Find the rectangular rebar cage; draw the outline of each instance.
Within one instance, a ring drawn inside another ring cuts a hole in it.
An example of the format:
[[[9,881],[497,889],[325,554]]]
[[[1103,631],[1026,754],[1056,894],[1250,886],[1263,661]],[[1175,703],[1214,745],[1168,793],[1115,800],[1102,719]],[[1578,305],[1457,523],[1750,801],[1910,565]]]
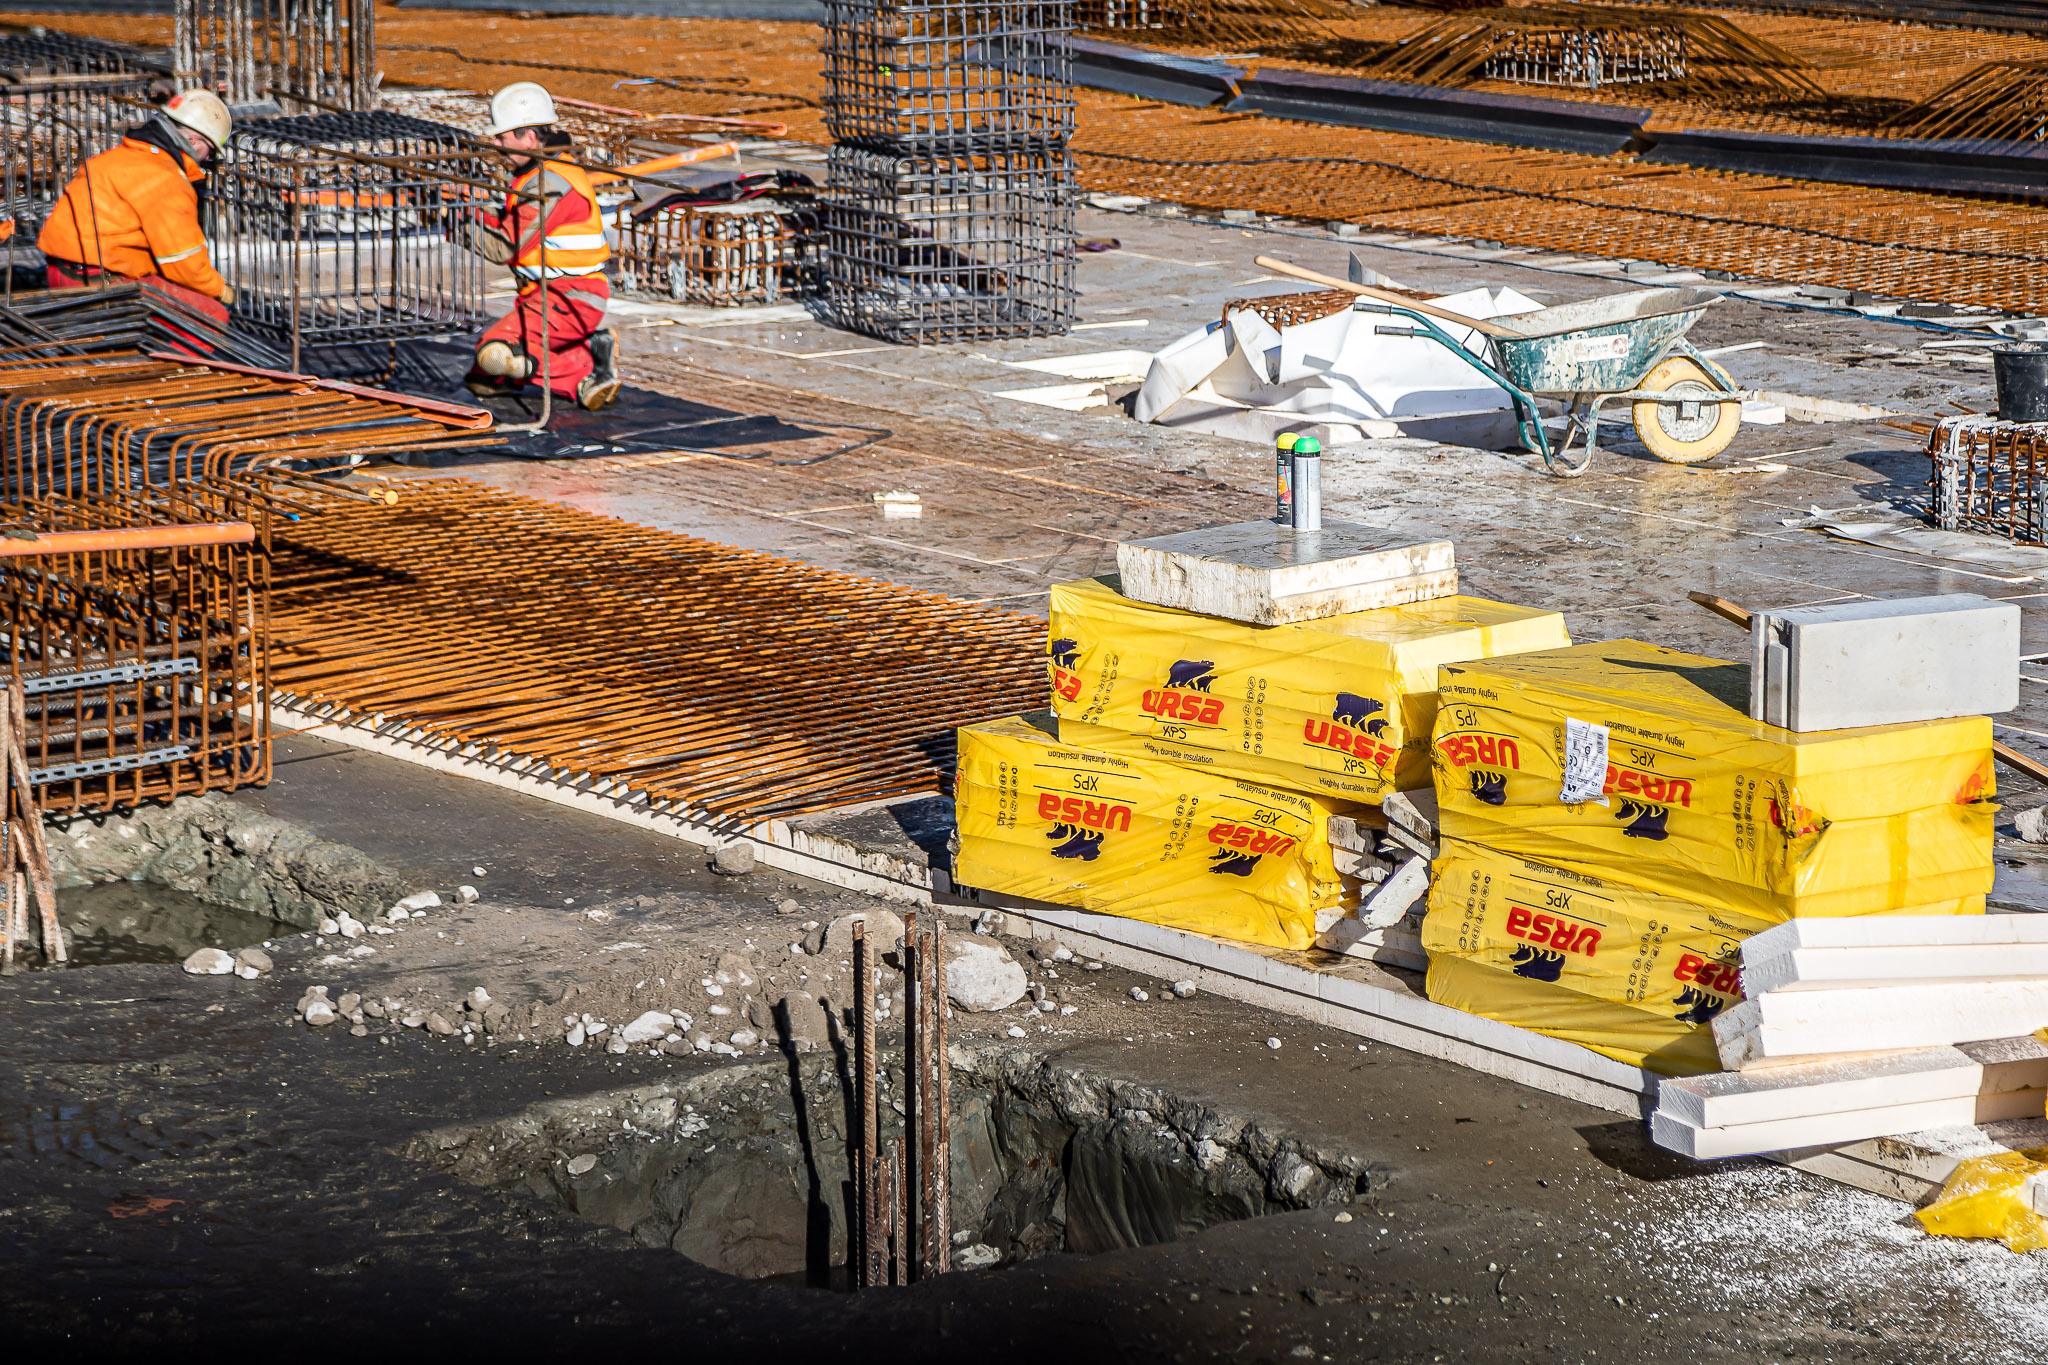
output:
[[[954,137],[1064,139],[1072,136],[1075,116],[1071,60],[1072,0],[936,0],[902,5],[827,0],[825,26],[826,123],[835,140],[870,142],[910,139],[925,144]]]
[[[487,263],[463,244],[463,229],[481,200],[494,165],[456,128],[382,112],[294,116],[240,121],[212,181],[208,234],[215,266],[234,288],[237,323],[286,343],[298,349],[354,345],[469,331],[482,322]]]
[[[147,800],[265,782],[270,760],[266,683],[269,595],[266,521],[254,491],[230,481],[178,476],[179,444],[194,437],[190,427],[164,423],[147,397],[84,412],[75,396],[29,393],[0,396],[0,522],[44,533],[249,520],[259,531],[257,543],[0,558],[0,664],[25,687],[29,765],[45,810],[113,809]]]
[[[822,240],[819,211],[813,206],[791,207],[758,203],[690,207],[621,218],[614,258],[621,290],[709,306],[735,306],[813,297],[822,289]]]
[[[289,113],[323,105],[355,110],[373,110],[376,99],[374,0],[176,0],[174,59],[180,81],[217,90],[231,103],[244,104],[276,99]]]
[[[0,32],[0,216],[15,219],[17,237],[32,241],[78,167],[88,158],[116,144],[126,128],[143,120],[149,112],[143,105],[153,86],[165,83],[169,73],[151,67],[139,53],[118,46],[53,32]]]
[[[1063,142],[969,151],[897,154],[857,146],[835,145],[830,154],[826,197],[827,283],[831,311],[842,324],[891,341],[918,344],[971,339],[1063,334],[1075,321],[1074,167]]]
[[[1930,517],[1941,529],[1995,535],[2022,545],[2048,545],[2048,423],[2019,423],[1978,416],[1942,418],[1930,438],[1928,453],[1933,464],[1929,503]]]
[[[1688,37],[1682,28],[1649,26],[1637,28],[1568,28],[1532,27],[1515,33],[1507,44],[1488,57],[1481,70],[1487,78],[1522,83],[1596,90],[1609,85],[1643,84],[1681,80],[1687,75]]]

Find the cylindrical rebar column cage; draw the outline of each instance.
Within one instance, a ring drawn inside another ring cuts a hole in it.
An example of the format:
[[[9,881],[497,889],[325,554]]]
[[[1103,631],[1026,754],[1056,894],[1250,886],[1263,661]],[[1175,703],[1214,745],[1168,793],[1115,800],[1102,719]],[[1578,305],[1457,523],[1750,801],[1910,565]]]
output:
[[[234,288],[237,323],[293,348],[295,365],[305,350],[466,332],[482,323],[486,262],[463,244],[464,226],[489,193],[478,187],[492,179],[493,166],[460,129],[382,111],[242,120],[212,179],[208,234],[217,268]]]
[[[180,81],[218,90],[232,105],[275,100],[289,113],[330,105],[353,110],[373,110],[377,98],[373,0],[176,0],[174,55]]]
[[[145,103],[155,87],[168,88],[169,72],[131,48],[44,30],[0,34],[0,218],[13,217],[18,240],[32,241],[70,179],[86,159],[116,144],[125,129],[147,117]]]
[[[889,340],[913,343],[1064,333],[1073,323],[1075,177],[1068,146],[1074,128],[1070,0],[952,0],[899,4],[883,0],[826,0],[826,120],[835,137],[825,190],[826,310],[836,322]]]

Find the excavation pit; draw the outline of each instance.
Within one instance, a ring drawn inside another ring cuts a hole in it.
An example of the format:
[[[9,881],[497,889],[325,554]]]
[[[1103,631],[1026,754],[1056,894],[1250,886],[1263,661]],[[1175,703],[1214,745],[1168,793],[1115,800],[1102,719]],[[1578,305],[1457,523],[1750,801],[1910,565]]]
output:
[[[179,962],[200,948],[216,948],[231,952],[300,930],[282,921],[210,902],[167,886],[126,881],[65,890],[58,895],[58,916],[66,937],[69,967],[83,967],[128,963]],[[41,966],[41,954],[30,951],[25,965]]]
[[[847,1228],[853,1199],[844,1136],[854,1110],[841,1062],[822,1054],[760,1065],[724,1067],[659,1085],[545,1103],[494,1123],[430,1132],[408,1145],[407,1154],[516,1199],[536,1199],[735,1276],[819,1288],[847,1288]],[[1368,1188],[1368,1162],[1350,1154],[1315,1151],[1200,1103],[1008,1053],[971,1060],[954,1050],[951,1219],[955,1269],[1004,1266],[1058,1253],[1091,1254],[1174,1241],[1219,1224],[1354,1200]],[[884,1140],[898,1132],[900,1092],[884,1090]]]

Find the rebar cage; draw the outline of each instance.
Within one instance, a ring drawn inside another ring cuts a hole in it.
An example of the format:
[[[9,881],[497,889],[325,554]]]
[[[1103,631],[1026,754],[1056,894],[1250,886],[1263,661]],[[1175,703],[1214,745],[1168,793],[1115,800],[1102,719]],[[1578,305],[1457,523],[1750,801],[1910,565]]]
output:
[[[307,107],[336,106],[352,110],[373,110],[376,99],[374,0],[176,0],[174,59],[181,81],[219,90],[230,103],[254,103],[275,99],[290,113]]]
[[[624,292],[657,295],[692,304],[723,306],[771,303],[814,296],[822,289],[822,239],[819,209],[750,202],[666,210],[640,217],[621,215],[614,258],[619,286]]]
[[[1064,139],[1072,136],[1075,115],[1071,63],[1072,0],[944,0],[898,5],[827,1],[825,27],[826,123],[835,140],[863,141],[1003,136]]]
[[[157,85],[167,87],[168,72],[153,66],[138,52],[115,45],[53,32],[0,31],[0,217],[14,218],[17,236],[31,242],[82,162],[117,143],[125,129],[148,116],[144,103]]]
[[[1941,418],[1931,435],[1928,450],[1932,465],[1929,505],[1930,518],[1942,529],[1995,535],[2022,545],[2048,545],[2048,423],[2009,422],[1982,416]]]
[[[970,339],[1063,334],[1075,316],[1074,167],[1065,145],[900,156],[842,144],[830,152],[826,203],[828,292],[837,321],[888,340],[917,344]]]
[[[143,382],[126,399],[93,384],[118,377],[118,368],[97,365],[84,383],[63,365],[0,364],[0,518],[10,530],[79,531],[248,520],[260,530],[257,543],[0,558],[0,655],[26,693],[28,756],[44,810],[112,809],[148,800],[267,781],[270,756],[265,680],[269,610],[267,526],[254,489],[229,480],[187,476],[178,469],[205,417],[199,404],[178,417],[156,409],[163,385]]]
[[[1480,70],[1486,78],[1522,83],[1598,90],[1604,86],[1653,83],[1680,80],[1687,74],[1688,35],[1676,25],[1635,28],[1533,28],[1513,33],[1488,57]]]
[[[241,121],[212,179],[208,231],[216,267],[234,288],[237,323],[291,346],[297,366],[304,348],[339,347],[467,331],[482,323],[487,262],[464,246],[463,232],[494,166],[459,129],[381,111]]]

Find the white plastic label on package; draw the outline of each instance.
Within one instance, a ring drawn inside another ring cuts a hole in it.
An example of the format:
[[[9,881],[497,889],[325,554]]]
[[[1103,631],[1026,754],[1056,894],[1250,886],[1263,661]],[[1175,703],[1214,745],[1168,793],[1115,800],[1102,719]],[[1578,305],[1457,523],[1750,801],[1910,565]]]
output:
[[[1618,335],[1574,338],[1561,344],[1558,349],[1562,358],[1569,361],[1586,361],[1624,358],[1628,353],[1630,342],[1628,335]]]
[[[1608,727],[1567,717],[1562,782],[1559,800],[1566,804],[1594,803],[1604,806],[1608,803],[1602,794],[1608,767],[1609,734]]]

